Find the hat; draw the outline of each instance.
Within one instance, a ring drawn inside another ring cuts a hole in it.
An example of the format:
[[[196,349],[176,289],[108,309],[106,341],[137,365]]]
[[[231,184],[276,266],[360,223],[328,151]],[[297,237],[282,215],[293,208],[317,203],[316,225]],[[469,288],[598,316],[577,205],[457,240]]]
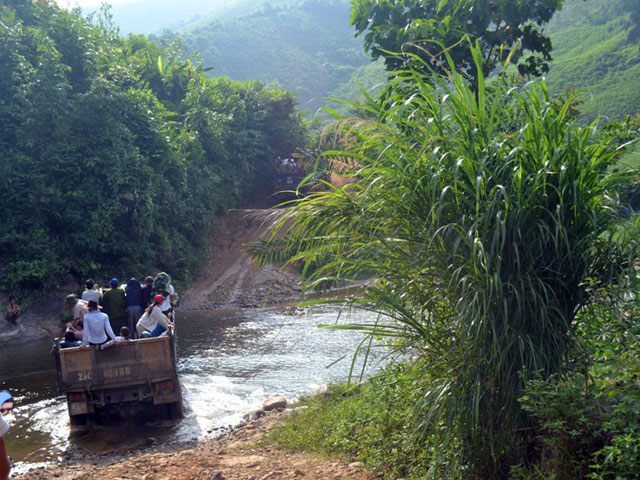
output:
[[[78,299],[76,295],[74,294],[68,294],[66,298],[65,303],[69,304],[73,304],[77,303]]]
[[[112,286],[113,287],[117,287],[119,283],[118,279],[116,278],[112,278],[110,281],[110,283]]]
[[[156,294],[154,297],[154,301],[159,304],[163,302],[164,300],[164,299],[163,295],[159,294]]]
[[[5,390],[6,391],[0,391],[0,407],[3,405],[8,402],[14,402],[14,400],[12,396],[9,392]]]

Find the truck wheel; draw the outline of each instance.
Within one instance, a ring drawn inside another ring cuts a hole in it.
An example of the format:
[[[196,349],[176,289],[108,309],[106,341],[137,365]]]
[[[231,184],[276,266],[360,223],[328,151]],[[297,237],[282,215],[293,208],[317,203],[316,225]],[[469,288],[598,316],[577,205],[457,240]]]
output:
[[[70,416],[70,424],[73,426],[79,426],[84,425],[87,423],[88,415],[84,414],[80,415],[78,415]]]
[[[173,420],[178,419],[183,417],[182,405],[181,402],[173,402],[175,403],[171,403],[167,404],[167,417],[169,420]]]

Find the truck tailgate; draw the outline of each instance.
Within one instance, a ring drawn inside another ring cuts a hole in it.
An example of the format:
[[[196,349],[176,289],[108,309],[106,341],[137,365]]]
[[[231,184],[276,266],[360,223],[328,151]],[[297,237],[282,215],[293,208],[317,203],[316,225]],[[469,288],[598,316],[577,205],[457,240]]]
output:
[[[61,393],[83,390],[91,390],[142,384],[174,377],[176,374],[173,353],[172,337],[163,337],[135,340],[103,350],[79,347],[60,350],[59,377],[59,386]]]

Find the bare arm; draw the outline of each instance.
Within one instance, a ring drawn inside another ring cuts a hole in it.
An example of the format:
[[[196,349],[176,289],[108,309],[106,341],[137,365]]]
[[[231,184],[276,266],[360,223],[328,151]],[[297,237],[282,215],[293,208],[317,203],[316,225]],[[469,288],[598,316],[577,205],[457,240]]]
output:
[[[105,321],[105,325],[104,325],[106,333],[112,340],[116,340],[116,336],[113,331],[109,320],[108,316],[106,316]]]

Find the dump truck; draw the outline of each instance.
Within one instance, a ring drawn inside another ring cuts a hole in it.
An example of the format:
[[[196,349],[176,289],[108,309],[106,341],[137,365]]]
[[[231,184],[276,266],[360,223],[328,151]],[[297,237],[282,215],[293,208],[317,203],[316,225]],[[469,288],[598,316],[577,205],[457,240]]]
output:
[[[90,347],[58,348],[55,352],[59,392],[66,395],[69,415],[72,424],[83,424],[89,418],[103,419],[122,418],[120,419],[148,417],[173,419],[181,417],[183,412],[181,388],[177,372],[175,349],[175,337],[171,328],[167,335],[153,338],[136,339],[102,350]]]

